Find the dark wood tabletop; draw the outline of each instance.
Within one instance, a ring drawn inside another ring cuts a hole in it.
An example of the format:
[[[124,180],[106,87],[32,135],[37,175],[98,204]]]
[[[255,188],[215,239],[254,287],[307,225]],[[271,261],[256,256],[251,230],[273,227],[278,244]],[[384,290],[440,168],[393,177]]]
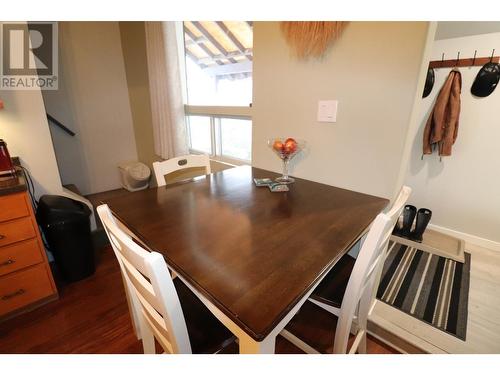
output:
[[[245,166],[229,169],[187,182],[149,189],[105,201],[116,216],[151,249],[163,254],[168,264],[252,337],[258,341],[262,341],[324,273],[347,251],[389,202],[385,199],[297,178],[289,192],[273,193],[266,187],[256,187],[252,178],[277,177],[276,173]]]

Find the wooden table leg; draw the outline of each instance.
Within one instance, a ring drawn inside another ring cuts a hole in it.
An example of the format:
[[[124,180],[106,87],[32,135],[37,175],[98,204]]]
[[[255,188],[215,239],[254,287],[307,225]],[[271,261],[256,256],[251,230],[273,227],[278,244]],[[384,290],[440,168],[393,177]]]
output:
[[[239,337],[239,348],[240,354],[275,354],[275,348],[276,336],[269,336],[264,340],[259,342],[254,340],[248,336],[245,335],[245,337]]]

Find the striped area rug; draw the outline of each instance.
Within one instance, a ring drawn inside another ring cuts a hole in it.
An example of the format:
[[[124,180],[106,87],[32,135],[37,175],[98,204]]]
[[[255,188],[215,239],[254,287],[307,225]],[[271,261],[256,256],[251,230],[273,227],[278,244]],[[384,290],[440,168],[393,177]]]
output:
[[[378,299],[406,313],[465,341],[467,325],[470,267],[471,257],[469,253],[465,253],[465,263],[461,263],[397,243],[390,242],[388,253],[377,294]]]

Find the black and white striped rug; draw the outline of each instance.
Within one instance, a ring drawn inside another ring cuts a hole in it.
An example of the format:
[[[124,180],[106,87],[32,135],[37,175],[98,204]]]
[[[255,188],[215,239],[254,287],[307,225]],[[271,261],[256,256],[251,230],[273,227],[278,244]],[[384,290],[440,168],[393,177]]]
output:
[[[465,252],[465,263],[461,263],[422,251],[415,248],[392,242],[389,245],[388,255],[384,267],[377,295],[378,299],[406,313],[465,341],[466,336],[468,309],[468,301],[471,255]]]

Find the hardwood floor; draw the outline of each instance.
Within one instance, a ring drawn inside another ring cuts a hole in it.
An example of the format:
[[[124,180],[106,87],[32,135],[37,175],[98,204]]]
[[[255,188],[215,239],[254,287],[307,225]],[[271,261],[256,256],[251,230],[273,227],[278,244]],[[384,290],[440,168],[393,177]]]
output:
[[[135,337],[133,332],[118,265],[110,248],[106,247],[101,252],[95,275],[76,283],[59,286],[60,299],[31,312],[4,322],[0,324],[0,353],[108,353],[112,354],[125,353],[142,353],[142,344]],[[395,353],[395,351],[379,341],[370,337],[368,341],[368,352],[380,354]],[[276,348],[277,353],[302,353],[299,349],[282,338],[278,338]],[[235,345],[224,352],[228,353],[237,353],[238,349]],[[321,314],[320,319],[327,321],[329,317]],[[319,336],[322,332],[313,332]]]
[[[133,333],[118,266],[111,250],[107,248],[102,254],[95,275],[79,282],[59,287],[60,299],[44,306],[36,310],[7,321],[0,324],[0,353],[137,353],[141,351],[141,345],[136,339]]]

